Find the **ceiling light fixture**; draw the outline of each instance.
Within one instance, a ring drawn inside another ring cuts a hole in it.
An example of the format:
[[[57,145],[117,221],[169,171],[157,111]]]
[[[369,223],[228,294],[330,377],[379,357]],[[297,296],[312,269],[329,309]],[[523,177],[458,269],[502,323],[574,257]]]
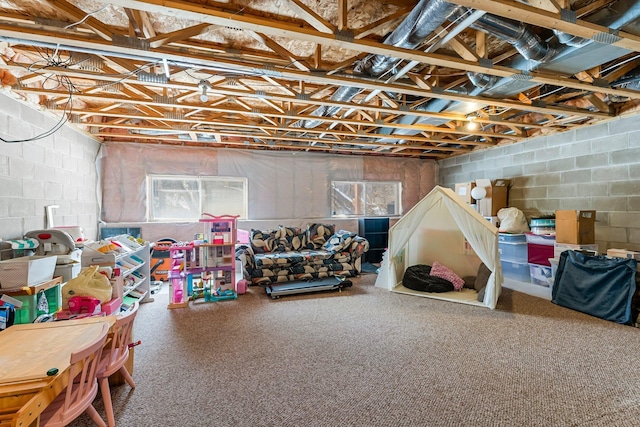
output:
[[[467,130],[476,130],[479,128],[479,124],[475,121],[478,118],[477,115],[472,113],[472,114],[467,115],[467,117],[466,117],[468,121],[467,126],[466,125]]]
[[[208,100],[207,90],[210,90],[212,87],[209,81],[205,80],[201,80],[198,84],[198,86],[202,92],[200,96],[200,100],[203,102],[207,102]]]

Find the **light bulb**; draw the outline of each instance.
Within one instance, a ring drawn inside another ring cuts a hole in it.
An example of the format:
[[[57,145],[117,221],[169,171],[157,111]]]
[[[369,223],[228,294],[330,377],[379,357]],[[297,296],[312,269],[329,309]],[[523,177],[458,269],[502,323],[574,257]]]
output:
[[[211,88],[211,84],[206,80],[201,80],[198,85],[202,92],[200,96],[200,100],[203,102],[207,102],[208,100],[207,90]]]
[[[468,130],[474,130],[478,129],[479,126],[478,123],[472,120],[468,122],[467,127]]]

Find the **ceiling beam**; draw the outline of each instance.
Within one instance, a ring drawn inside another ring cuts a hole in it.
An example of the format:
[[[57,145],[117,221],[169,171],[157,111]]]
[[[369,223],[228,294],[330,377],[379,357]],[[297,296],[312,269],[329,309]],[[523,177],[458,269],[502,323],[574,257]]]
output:
[[[125,7],[131,7],[153,13],[157,13],[219,25],[249,30],[272,36],[277,36],[327,45],[334,47],[390,56],[405,60],[451,68],[456,68],[501,77],[526,79],[539,83],[609,93],[616,89],[600,88],[573,80],[569,76],[559,78],[556,74],[542,71],[526,71],[495,65],[489,68],[480,65],[476,62],[459,59],[444,55],[401,48],[367,39],[359,40],[323,33],[311,28],[302,28],[293,24],[246,14],[235,14],[223,9],[177,0],[138,0],[134,2],[127,0],[100,0],[108,3]],[[558,28],[568,33],[587,38],[609,31],[607,28],[581,21],[579,25],[563,25],[559,15],[518,3],[505,0],[458,0],[451,3],[464,5],[493,13],[494,9],[506,8],[510,12],[494,13],[501,16],[508,15],[514,19],[528,22],[550,28]],[[618,46],[640,51],[640,37],[620,32],[621,40],[613,44]],[[640,99],[640,93],[625,95]],[[490,5],[490,10],[479,6]],[[534,19],[542,15],[545,19]],[[562,26],[553,27],[554,23]],[[583,27],[590,29],[586,32]]]

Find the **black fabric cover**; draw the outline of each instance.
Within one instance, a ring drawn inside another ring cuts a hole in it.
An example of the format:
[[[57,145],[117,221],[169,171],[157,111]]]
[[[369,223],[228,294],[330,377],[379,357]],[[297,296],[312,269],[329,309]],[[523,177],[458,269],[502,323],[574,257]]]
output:
[[[636,291],[636,276],[637,262],[633,259],[613,258],[585,255],[576,251],[565,251],[561,254],[552,291],[552,302],[556,304],[621,324],[630,324],[632,320],[632,299]]]
[[[405,271],[403,278],[403,284],[406,288],[418,291],[440,293],[445,292],[454,291],[454,285],[450,282],[444,279],[430,275],[431,266],[427,265],[415,265],[407,268]]]

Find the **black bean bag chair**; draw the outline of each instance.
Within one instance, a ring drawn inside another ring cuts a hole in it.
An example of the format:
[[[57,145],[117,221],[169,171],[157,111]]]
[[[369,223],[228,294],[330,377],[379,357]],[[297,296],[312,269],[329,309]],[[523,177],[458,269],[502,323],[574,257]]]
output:
[[[407,268],[405,271],[403,278],[403,286],[409,289],[425,292],[433,292],[438,293],[454,291],[454,285],[450,281],[434,276],[430,275],[431,266],[427,265],[415,265]]]

